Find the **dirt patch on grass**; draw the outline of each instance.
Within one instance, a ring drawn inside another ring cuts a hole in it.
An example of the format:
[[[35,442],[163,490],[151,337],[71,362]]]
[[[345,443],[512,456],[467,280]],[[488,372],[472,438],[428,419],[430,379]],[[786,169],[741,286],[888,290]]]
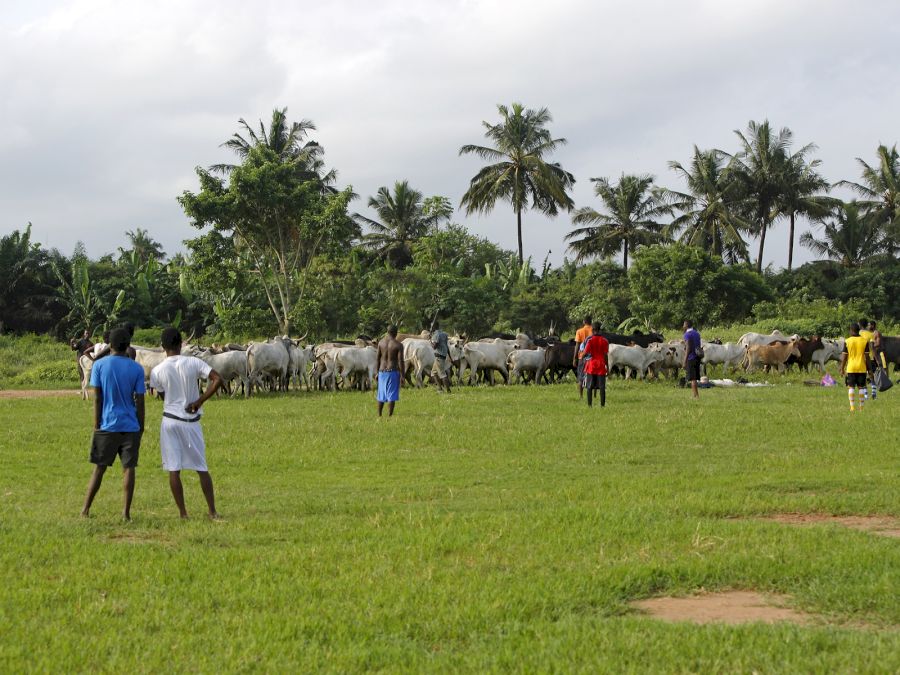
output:
[[[80,390],[73,389],[71,390],[0,390],[0,399],[30,399],[39,398],[62,397],[70,397],[74,395],[80,395]]]
[[[765,516],[761,519],[791,525],[801,525],[834,524],[887,537],[900,538],[900,518],[889,516],[847,516],[810,513],[784,513]]]
[[[803,624],[810,623],[811,616],[785,606],[788,600],[787,596],[779,595],[765,595],[751,591],[728,591],[685,597],[662,597],[632,602],[632,606],[644,612],[652,618],[674,622],[715,623],[738,624],[752,622],[772,623],[786,621]]]
[[[154,544],[166,546],[171,546],[172,543],[167,534],[154,532],[119,532],[110,534],[106,537],[111,542],[137,545],[146,544]]]

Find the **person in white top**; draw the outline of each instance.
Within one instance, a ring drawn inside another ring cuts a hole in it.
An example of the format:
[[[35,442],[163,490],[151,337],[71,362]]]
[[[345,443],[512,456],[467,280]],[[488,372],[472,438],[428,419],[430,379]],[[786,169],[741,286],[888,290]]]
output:
[[[200,423],[202,405],[222,386],[222,380],[218,373],[203,361],[195,357],[181,355],[182,337],[178,330],[170,327],[163,330],[160,342],[168,357],[151,370],[150,386],[164,396],[164,404],[160,435],[160,445],[163,469],[169,472],[170,488],[182,518],[188,518],[180,474],[181,469],[197,471],[201,487],[209,508],[209,517],[215,519],[220,517],[216,511],[212,479],[208,471],[205,454],[205,444]],[[198,385],[198,379],[206,379],[210,382],[201,396]]]

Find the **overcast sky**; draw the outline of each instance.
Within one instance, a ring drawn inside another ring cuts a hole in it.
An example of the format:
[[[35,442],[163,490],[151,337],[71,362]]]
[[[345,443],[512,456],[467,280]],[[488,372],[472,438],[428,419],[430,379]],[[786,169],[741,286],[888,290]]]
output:
[[[181,249],[182,240],[196,235],[174,198],[186,189],[198,189],[193,167],[231,160],[220,144],[238,129],[237,119],[268,120],[273,108],[287,106],[290,120],[313,119],[328,164],[362,196],[351,208],[365,212],[365,200],[380,187],[404,178],[423,193],[449,196],[456,205],[480,163],[474,156],[458,157],[461,144],[483,142],[481,120],[497,121],[496,104],[519,101],[529,107],[547,106],[553,115],[552,133],[569,141],[553,158],[576,176],[575,205],[598,205],[588,178],[632,172],[655,174],[660,185],[682,188],[666,162],[689,160],[693,145],[735,150],[734,130],[764,118],[793,130],[797,146],[815,141],[828,180],[858,179],[857,156],[872,161],[878,144],[900,141],[897,113],[900,108],[900,2],[886,0],[855,3],[828,0],[603,2],[595,0],[253,2],[117,2],[109,0],[41,1],[4,3],[0,19],[0,236],[31,222],[37,241],[69,253],[80,239],[93,257],[125,244],[124,231],[144,227],[171,253]],[[557,264],[566,252],[563,237],[572,225],[567,214],[550,220],[528,212],[524,224],[524,247],[538,265],[548,252]],[[468,217],[458,210],[455,220],[511,249],[515,248],[515,217],[505,203],[489,215]],[[785,265],[787,228],[781,223],[767,241],[766,262]]]

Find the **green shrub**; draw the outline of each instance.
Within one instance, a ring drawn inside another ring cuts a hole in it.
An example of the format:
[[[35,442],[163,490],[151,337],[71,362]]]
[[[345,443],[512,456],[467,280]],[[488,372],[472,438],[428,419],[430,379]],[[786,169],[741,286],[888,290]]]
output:
[[[77,382],[77,367],[73,359],[51,361],[44,364],[33,366],[14,376],[10,381],[15,385],[45,385],[50,383],[71,382]]]
[[[787,334],[816,335],[827,337],[836,337],[848,334],[848,325],[862,317],[871,317],[871,307],[866,301],[854,299],[843,303],[824,299],[810,300],[789,299],[777,302],[762,302],[754,306],[753,312],[756,330],[760,332],[770,332],[776,328]]]

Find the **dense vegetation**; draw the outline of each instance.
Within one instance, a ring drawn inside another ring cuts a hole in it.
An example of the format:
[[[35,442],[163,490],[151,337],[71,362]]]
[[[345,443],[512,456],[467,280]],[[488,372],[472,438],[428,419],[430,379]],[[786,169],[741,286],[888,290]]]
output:
[[[367,198],[375,219],[350,211],[353,189],[336,187],[336,171],[325,168],[323,147],[309,138],[312,122],[288,123],[285,109],[275,111],[270,122],[256,130],[241,119],[242,132],[225,143],[239,162],[198,169],[199,189],[177,197],[199,236],[185,241],[185,251],[169,256],[147,230],[128,231],[130,246],[91,260],[79,245],[70,257],[32,241],[29,226],[0,238],[0,332],[49,333],[61,337],[125,320],[147,328],[173,323],[188,331],[223,339],[279,333],[308,334],[312,339],[359,333],[378,334],[389,321],[416,331],[440,318],[446,327],[474,334],[495,330],[564,331],[588,311],[611,327],[673,326],[688,315],[703,325],[782,320],[833,334],[847,317],[866,315],[888,320],[900,318],[900,161],[896,147],[878,146],[875,164],[860,160],[861,178],[836,184],[855,191],[859,199],[847,204],[829,195],[811,144],[793,151],[791,131],[752,121],[739,136],[736,152],[696,148],[689,163],[670,162],[684,186],[676,190],[657,186],[652,175],[592,178],[600,208],[574,205],[568,193],[575,177],[545,157],[566,144],[549,133],[550,113],[517,105],[500,107],[500,123],[484,123],[490,146],[466,145],[460,150],[491,161],[473,178],[461,204],[466,212],[491,210],[499,200],[512,204],[519,235],[519,253],[503,249],[451,221],[453,206],[441,195],[427,197],[403,179]],[[573,257],[557,267],[521,259],[522,218],[529,209],[551,214],[572,210],[572,229],[567,238]],[[762,268],[762,255],[773,226],[789,224],[789,262],[786,270]],[[798,241],[823,259],[792,269],[795,221],[799,216],[813,221],[821,233],[807,233]],[[759,241],[754,265],[748,246],[749,235]]]

